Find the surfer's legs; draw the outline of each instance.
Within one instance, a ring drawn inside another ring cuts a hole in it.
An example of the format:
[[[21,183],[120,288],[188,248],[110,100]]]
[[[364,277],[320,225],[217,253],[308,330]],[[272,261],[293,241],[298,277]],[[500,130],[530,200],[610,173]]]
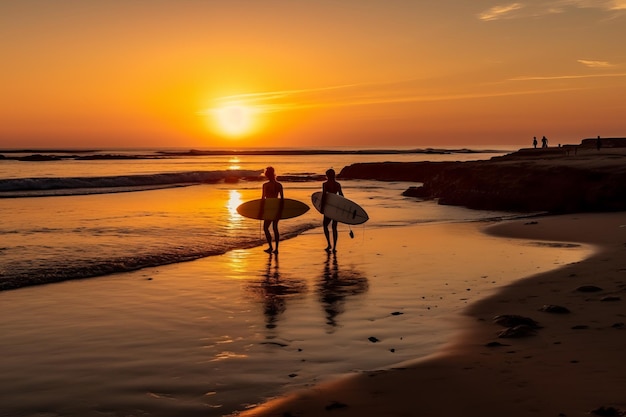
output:
[[[273,229],[274,233],[275,245],[274,253],[277,254],[278,254],[278,249],[280,237],[278,227],[278,222],[277,220],[273,222]]]
[[[269,220],[265,220],[263,224],[263,228],[267,242],[269,247],[264,251],[270,254],[273,250],[272,243],[272,238],[270,233],[269,228],[270,223],[273,223]]]
[[[337,221],[333,221],[332,224],[333,241],[333,245],[334,247],[333,252],[336,252],[337,246],[338,235],[338,231],[337,227],[338,223]]]
[[[323,224],[324,229],[324,233],[327,243],[326,251],[331,253],[331,250],[336,253],[336,248],[338,237],[338,232],[337,228],[338,222],[327,217],[324,217]],[[332,223],[332,232],[333,242],[331,246],[330,233],[328,226]]]
[[[330,240],[330,233],[328,227],[331,221],[331,219],[325,216],[323,220],[323,228],[325,237],[327,242],[327,246],[325,249],[329,254],[332,248]]]

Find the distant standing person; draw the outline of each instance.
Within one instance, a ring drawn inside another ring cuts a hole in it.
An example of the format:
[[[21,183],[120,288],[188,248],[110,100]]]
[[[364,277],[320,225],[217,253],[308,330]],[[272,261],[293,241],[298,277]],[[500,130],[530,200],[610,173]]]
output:
[[[265,175],[268,180],[267,182],[263,184],[262,193],[262,199],[272,198],[276,198],[280,197],[281,203],[276,218],[269,220],[264,220],[263,228],[268,245],[268,247],[264,252],[278,254],[279,240],[280,239],[278,225],[284,203],[284,195],[282,183],[277,182],[274,168],[270,166],[266,168]],[[272,226],[274,234],[274,247],[272,244],[272,237],[269,228],[271,224]]]
[[[600,136],[598,136],[596,142],[596,146],[598,151],[600,151],[602,144],[601,145],[601,140]]]
[[[536,137],[537,136],[533,137],[533,146],[536,150],[538,142]]]
[[[337,194],[343,196],[342,187],[336,180],[336,172],[331,168],[326,171],[327,181],[322,184],[322,193],[321,210],[324,214],[324,207],[326,203],[326,194],[328,193]],[[324,216],[323,223],[325,237],[327,241],[327,246],[325,250],[328,252],[336,252],[336,247],[338,238],[337,221],[333,220],[326,216]],[[333,240],[331,245],[329,226],[332,221],[332,230]]]
[[[542,148],[548,148],[548,140],[544,135],[542,138]]]

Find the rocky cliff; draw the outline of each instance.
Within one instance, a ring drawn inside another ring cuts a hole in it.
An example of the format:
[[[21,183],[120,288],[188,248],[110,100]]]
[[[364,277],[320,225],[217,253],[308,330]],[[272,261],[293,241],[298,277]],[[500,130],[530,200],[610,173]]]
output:
[[[626,154],[590,152],[572,157],[552,148],[548,151],[526,150],[489,160],[465,162],[361,163],[345,167],[339,174],[339,178],[354,179],[369,179],[387,181],[406,181],[423,183],[405,191],[404,195],[427,199],[437,199],[440,204],[465,206],[469,208],[526,212],[545,211],[556,213],[626,210]]]

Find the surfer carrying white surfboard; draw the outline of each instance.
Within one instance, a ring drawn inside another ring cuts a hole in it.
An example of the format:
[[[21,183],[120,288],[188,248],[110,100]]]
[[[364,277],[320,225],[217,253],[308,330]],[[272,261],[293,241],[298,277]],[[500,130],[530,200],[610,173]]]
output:
[[[269,198],[278,198],[280,195],[280,205],[275,218],[268,220],[264,220],[263,227],[267,242],[269,247],[264,252],[278,254],[279,237],[278,223],[281,217],[282,211],[284,204],[284,193],[282,184],[277,181],[274,168],[270,166],[266,168],[265,175],[268,180],[262,187],[262,200]],[[272,244],[272,237],[269,230],[270,225],[272,225],[274,236],[274,247]],[[260,213],[263,213],[264,208],[262,203],[260,209]],[[258,218],[262,218],[261,214]]]
[[[326,202],[326,197],[327,193],[336,194],[343,196],[342,188],[339,182],[336,181],[336,172],[331,168],[326,171],[327,181],[322,184],[322,193],[321,212],[324,213],[324,209]],[[324,215],[323,223],[324,233],[327,243],[326,252],[336,252],[338,236],[337,226],[338,222]],[[329,226],[332,221],[332,226],[333,244],[331,245]]]

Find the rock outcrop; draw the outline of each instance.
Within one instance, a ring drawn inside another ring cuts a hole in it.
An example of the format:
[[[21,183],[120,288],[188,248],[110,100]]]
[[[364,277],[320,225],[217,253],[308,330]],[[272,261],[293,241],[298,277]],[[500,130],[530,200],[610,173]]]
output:
[[[604,153],[586,150],[584,156],[582,151],[576,156],[566,155],[562,148],[550,148],[546,150],[534,149],[525,149],[518,152],[489,160],[464,162],[360,163],[345,167],[339,174],[339,178],[418,182],[424,185],[409,188],[404,195],[427,199],[437,199],[440,204],[464,206],[474,209],[526,212],[545,211],[555,213],[626,210],[626,153]]]

